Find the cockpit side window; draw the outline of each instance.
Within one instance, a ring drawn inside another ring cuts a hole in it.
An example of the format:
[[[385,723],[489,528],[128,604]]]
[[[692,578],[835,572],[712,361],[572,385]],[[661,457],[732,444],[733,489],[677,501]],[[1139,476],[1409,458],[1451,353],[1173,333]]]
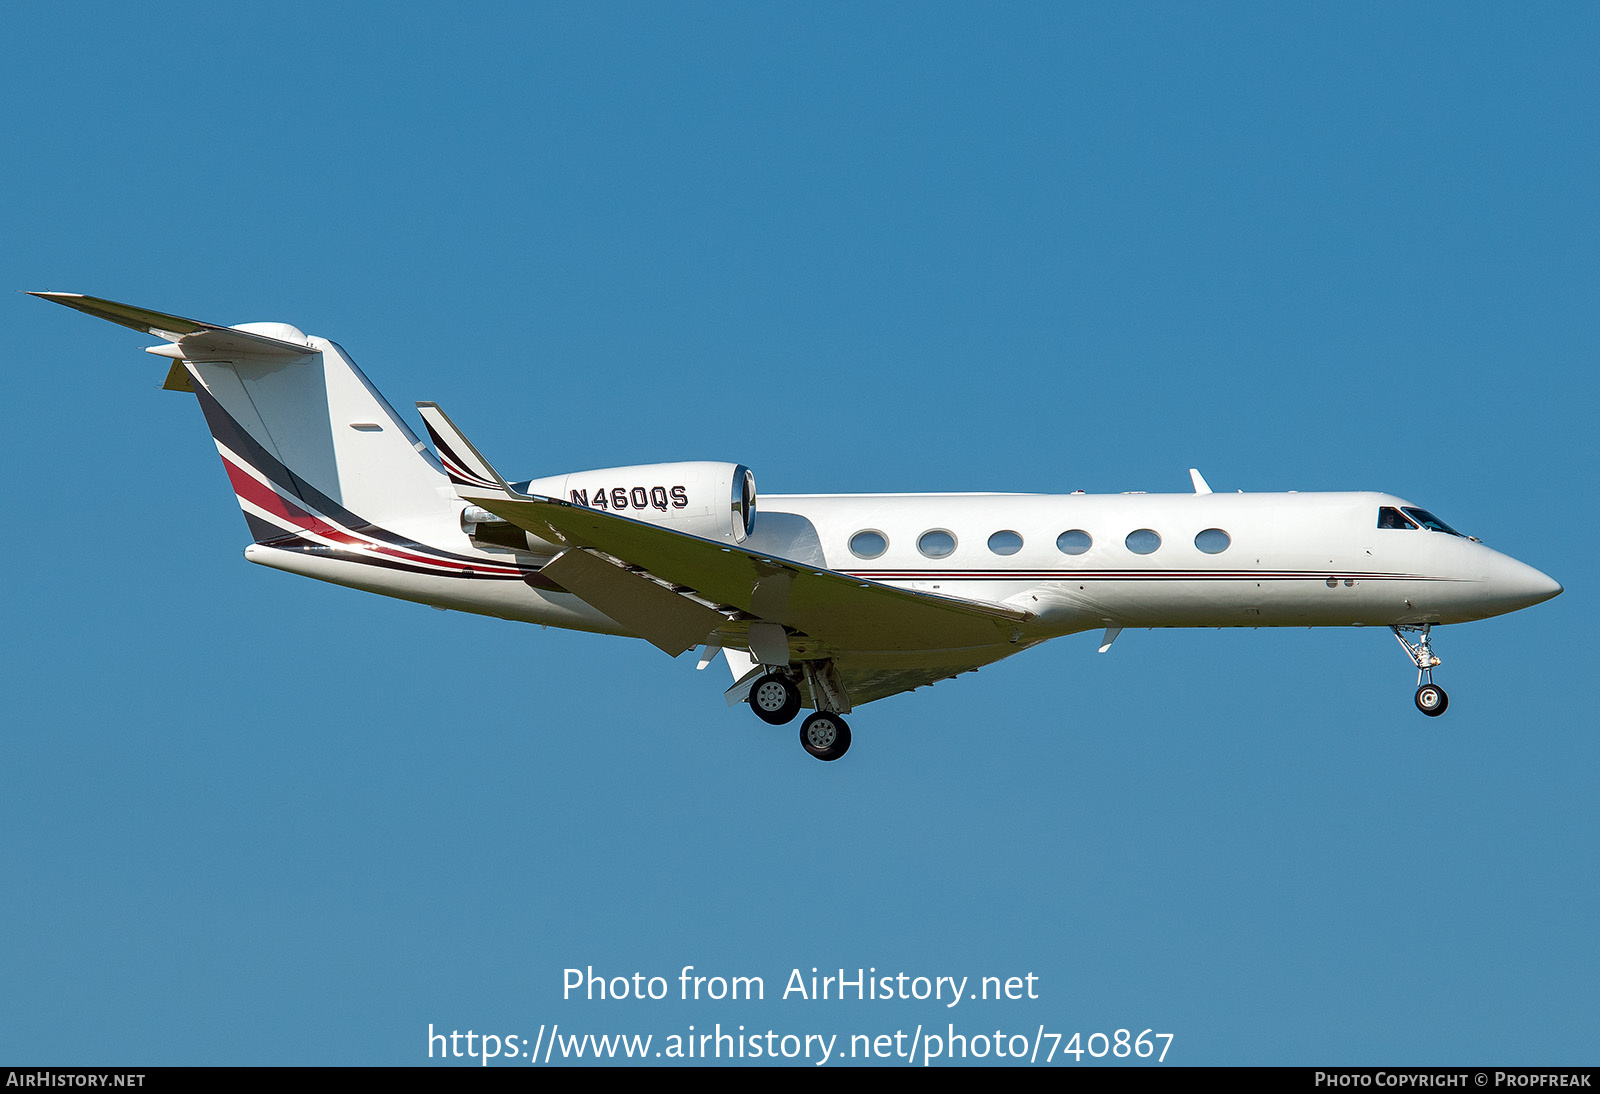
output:
[[[1385,506],[1380,508],[1377,523],[1379,529],[1396,529],[1413,530],[1417,529],[1417,524],[1404,515],[1397,508]]]
[[[1461,537],[1462,534],[1426,510],[1414,507],[1404,507],[1404,513],[1415,520],[1428,530]]]

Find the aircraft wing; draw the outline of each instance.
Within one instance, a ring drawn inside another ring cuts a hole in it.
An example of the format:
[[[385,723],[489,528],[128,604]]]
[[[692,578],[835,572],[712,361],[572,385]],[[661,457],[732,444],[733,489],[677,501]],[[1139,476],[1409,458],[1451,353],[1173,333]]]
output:
[[[1011,645],[1013,631],[1033,617],[1028,613],[1001,605],[959,600],[915,592],[780,558],[555,499],[458,486],[458,495],[547,541],[603,555],[694,594],[700,600],[783,626],[839,650],[906,652]]]
[[[937,654],[922,652],[913,657],[893,658],[870,654],[843,654],[835,660],[836,671],[851,704],[856,706],[952,678],[961,673],[972,671],[1020,652],[1035,643],[1025,639],[1021,643],[943,651]],[[810,684],[803,682],[802,686],[809,698]],[[806,705],[816,707],[814,700]]]
[[[764,634],[761,641],[786,641],[791,661],[829,661],[850,703],[859,704],[946,679],[1007,657],[1042,639],[1026,632],[1033,613],[1001,605],[907,590],[553,498],[522,494],[512,489],[436,404],[418,403],[432,437],[445,454],[457,495],[547,542],[568,548],[540,572],[673,656],[702,641],[725,645],[757,645],[753,625],[779,625],[783,635]],[[730,689],[731,702],[741,699],[756,671]]]

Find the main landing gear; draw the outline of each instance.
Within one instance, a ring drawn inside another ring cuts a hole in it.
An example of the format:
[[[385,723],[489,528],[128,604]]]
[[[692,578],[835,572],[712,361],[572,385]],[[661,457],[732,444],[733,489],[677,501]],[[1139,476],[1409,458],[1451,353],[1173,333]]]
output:
[[[1433,717],[1441,715],[1447,708],[1449,698],[1443,688],[1433,683],[1432,670],[1441,664],[1441,660],[1432,652],[1429,639],[1430,624],[1418,626],[1392,626],[1391,631],[1406,650],[1418,670],[1418,685],[1414,700],[1417,707],[1423,714]],[[1402,631],[1420,631],[1420,638],[1414,644],[1403,635]]]
[[[759,718],[771,725],[783,725],[792,721],[801,708],[802,698],[799,688],[793,677],[781,671],[769,671],[754,682],[748,694],[749,705]],[[802,724],[799,735],[802,747],[811,755],[823,761],[840,759],[848,750],[852,741],[849,726],[837,711],[824,709],[809,715]],[[803,667],[818,706],[841,706],[848,710],[848,700],[843,698],[836,679],[830,679],[831,665],[821,669],[807,662]]]
[[[801,697],[798,687],[787,677],[777,673],[768,673],[757,680],[751,688],[748,700],[752,709],[760,719],[772,725],[783,725],[791,721],[801,708]]]
[[[833,761],[843,756],[851,744],[851,735],[847,723],[837,714],[830,712],[816,712],[809,716],[802,725],[800,732],[800,743],[808,753],[820,760]]]

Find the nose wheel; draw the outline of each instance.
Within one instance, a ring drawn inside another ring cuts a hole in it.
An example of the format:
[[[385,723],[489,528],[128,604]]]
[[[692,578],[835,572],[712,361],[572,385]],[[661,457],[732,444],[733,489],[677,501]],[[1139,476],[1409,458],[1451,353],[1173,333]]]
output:
[[[1430,624],[1424,624],[1418,627],[1391,626],[1391,630],[1405,649],[1418,670],[1418,685],[1414,700],[1417,708],[1427,716],[1436,717],[1444,713],[1448,705],[1448,696],[1444,689],[1432,682],[1432,670],[1443,662],[1433,653],[1430,644]],[[1419,639],[1415,643],[1406,638],[1402,631],[1419,631]]]
[[[1443,688],[1430,683],[1418,687],[1415,697],[1415,704],[1422,713],[1429,716],[1438,716],[1444,712],[1448,704],[1448,697]]]

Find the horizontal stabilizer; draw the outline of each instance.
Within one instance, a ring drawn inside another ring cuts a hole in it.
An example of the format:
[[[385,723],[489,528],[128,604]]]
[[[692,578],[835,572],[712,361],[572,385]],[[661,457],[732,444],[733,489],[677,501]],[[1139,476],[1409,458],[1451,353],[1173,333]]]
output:
[[[176,345],[186,360],[290,360],[318,352],[301,334],[298,342],[269,336],[255,331],[216,325],[80,294],[41,291],[28,294],[164,339]],[[294,329],[274,323],[271,328],[298,334]]]

